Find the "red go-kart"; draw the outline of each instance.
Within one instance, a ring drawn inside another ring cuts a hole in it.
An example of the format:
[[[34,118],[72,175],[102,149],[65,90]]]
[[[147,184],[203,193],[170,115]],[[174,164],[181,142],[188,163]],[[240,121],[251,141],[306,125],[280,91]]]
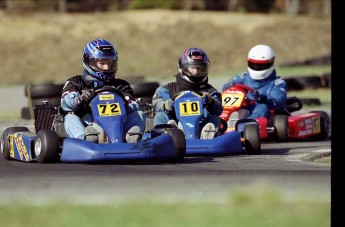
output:
[[[279,112],[272,110],[270,119],[263,117],[255,119],[258,122],[260,130],[260,140],[273,140],[277,142],[285,142],[289,140],[322,140],[327,139],[330,131],[330,116],[324,111],[312,111],[305,113],[291,114],[294,112],[302,109],[303,105],[302,101],[296,97],[288,97],[286,101],[286,107],[283,111]],[[232,120],[237,121],[246,117],[246,111],[243,111],[243,107],[254,104],[254,100],[249,99],[246,94],[255,90],[243,84],[237,84],[225,90],[222,94],[222,99],[223,111],[220,117],[222,120],[225,133],[235,130],[234,124],[230,124]],[[236,117],[232,119],[232,114],[236,111],[237,113]]]

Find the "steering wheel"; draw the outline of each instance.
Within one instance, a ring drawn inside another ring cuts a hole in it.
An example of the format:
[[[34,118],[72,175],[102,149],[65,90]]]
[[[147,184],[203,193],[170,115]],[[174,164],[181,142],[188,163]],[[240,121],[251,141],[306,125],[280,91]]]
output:
[[[233,87],[236,87],[241,89],[245,91],[246,91],[247,94],[248,91],[252,93],[253,91],[254,93],[254,89],[246,85],[242,84],[234,84]]]
[[[173,102],[179,95],[180,95],[186,91],[180,91],[182,92],[178,92],[172,99]],[[204,94],[202,92],[198,91],[190,91],[195,93],[199,96],[202,97]]]
[[[239,89],[240,89],[245,93],[247,94],[248,92],[253,93],[255,90],[252,88],[246,85],[242,84],[234,84],[232,87]],[[249,99],[246,94],[243,104],[241,105],[243,106],[247,106],[252,105],[255,101],[256,100]]]
[[[92,89],[93,93],[95,94],[93,95],[96,95],[103,92],[113,92],[120,96],[123,100],[126,106],[127,104],[128,106],[128,102],[125,97],[125,96],[122,91],[119,90],[113,87],[109,86],[104,86],[100,88],[95,90]]]

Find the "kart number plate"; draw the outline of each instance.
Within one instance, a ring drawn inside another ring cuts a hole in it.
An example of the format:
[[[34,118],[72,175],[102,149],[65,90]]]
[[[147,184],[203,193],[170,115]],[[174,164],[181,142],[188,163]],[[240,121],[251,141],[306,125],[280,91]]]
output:
[[[229,94],[226,93],[222,94],[222,105],[225,107],[240,107],[244,98],[244,94],[243,93],[239,93],[237,94],[233,93]]]
[[[200,102],[196,101],[192,102],[183,102],[179,103],[180,115],[183,116],[187,116],[200,115]]]
[[[119,103],[109,103],[107,104],[99,104],[97,105],[98,109],[99,116],[104,117],[112,116],[116,116],[121,115],[121,109]]]
[[[320,117],[313,117],[312,120],[313,124],[312,122],[313,126],[313,132],[315,133],[319,133],[321,130],[320,126],[321,122],[320,121]]]

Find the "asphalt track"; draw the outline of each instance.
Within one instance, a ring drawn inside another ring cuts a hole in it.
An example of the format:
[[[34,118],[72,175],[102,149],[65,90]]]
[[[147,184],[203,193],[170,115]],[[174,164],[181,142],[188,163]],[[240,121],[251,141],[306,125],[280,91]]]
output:
[[[73,164],[61,163],[51,164],[25,163],[17,161],[10,161],[0,158],[0,204],[10,204],[18,202],[41,204],[57,201],[62,201],[80,204],[93,204],[116,203],[151,199],[168,202],[176,202],[181,201],[186,202],[205,201],[221,203],[228,200],[231,191],[242,190],[259,195],[264,190],[275,190],[283,192],[285,199],[295,199],[304,194],[303,199],[319,199],[323,201],[330,201],[331,193],[331,165],[312,161],[313,156],[330,153],[331,141],[303,142],[263,144],[262,154],[257,156],[242,155],[219,157],[186,157],[182,163],[176,164],[152,163],[139,162],[135,163],[87,164]]]
[[[43,204],[56,201],[62,201],[80,204],[92,204],[121,203],[130,201],[149,200],[156,200],[170,203],[175,202],[191,202],[207,201],[221,203],[229,199],[231,192],[240,190],[259,196],[263,191],[272,190],[282,191],[286,200],[305,199],[331,201],[331,164],[312,162],[313,157],[323,154],[331,154],[331,139],[325,141],[311,142],[268,143],[262,144],[262,154],[258,156],[241,155],[220,157],[186,157],[184,161],[178,164],[148,163],[76,164],[57,163],[53,164],[28,163],[5,160],[0,154],[0,204],[26,203],[35,204]],[[25,99],[18,98],[12,88],[1,88],[0,94],[13,104],[0,105],[1,111],[21,108],[26,105]],[[16,122],[1,122],[0,127],[1,134],[5,127],[31,125],[32,121],[18,121]],[[23,92],[22,88],[17,88],[19,92]]]

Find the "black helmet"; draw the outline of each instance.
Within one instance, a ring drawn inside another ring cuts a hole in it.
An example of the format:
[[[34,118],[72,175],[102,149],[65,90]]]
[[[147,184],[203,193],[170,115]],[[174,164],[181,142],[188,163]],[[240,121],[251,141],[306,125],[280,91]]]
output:
[[[196,84],[204,82],[207,79],[210,62],[206,52],[201,49],[197,48],[187,48],[181,55],[179,59],[179,70],[180,68],[182,74],[182,78],[188,81]]]

